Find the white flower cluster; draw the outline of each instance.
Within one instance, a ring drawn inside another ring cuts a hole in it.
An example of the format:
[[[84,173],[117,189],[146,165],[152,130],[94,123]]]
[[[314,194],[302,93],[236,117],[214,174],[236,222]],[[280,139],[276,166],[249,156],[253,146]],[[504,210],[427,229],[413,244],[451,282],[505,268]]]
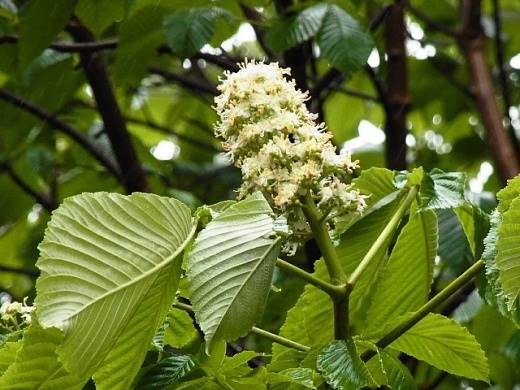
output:
[[[15,301],[13,302],[9,299],[5,300],[0,307],[0,326],[12,331],[19,330],[24,327],[30,325],[31,321],[31,313],[35,308],[32,306],[28,306],[26,302],[27,298],[23,299],[23,303]]]
[[[296,89],[294,80],[289,81],[284,77],[290,75],[290,69],[282,69],[275,63],[268,64],[248,62],[240,65],[241,69],[235,73],[227,73],[218,88],[222,94],[215,98],[215,108],[221,118],[215,127],[215,133],[224,140],[223,145],[228,155],[242,171],[244,182],[240,190],[239,199],[257,190],[262,192],[278,215],[284,214],[293,232],[292,242],[303,242],[311,231],[301,210],[301,201],[309,192],[323,215],[328,217],[329,228],[333,229],[334,218],[353,212],[361,213],[365,206],[364,197],[345,183],[353,169],[357,168],[358,161],[352,161],[350,154],[343,150],[338,155],[330,140],[332,135],[325,131],[324,123],[316,124],[317,115],[310,113],[305,104],[308,95]]]

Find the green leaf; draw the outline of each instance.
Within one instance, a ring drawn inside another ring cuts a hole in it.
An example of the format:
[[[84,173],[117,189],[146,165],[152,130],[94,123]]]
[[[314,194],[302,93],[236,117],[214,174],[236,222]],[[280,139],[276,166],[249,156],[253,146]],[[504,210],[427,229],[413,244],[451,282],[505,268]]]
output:
[[[322,25],[317,37],[317,43],[321,50],[321,54],[329,61],[331,65],[346,73],[351,73],[359,69],[367,60],[372,50],[374,45],[371,37],[367,30],[361,27],[358,21],[337,5],[333,4],[328,4],[327,11],[323,19]]]
[[[187,312],[178,309],[172,308],[169,313],[167,321],[168,325],[165,330],[163,340],[163,344],[168,345],[172,347],[179,348],[183,347],[191,341],[198,333],[193,324],[193,320]]]
[[[183,377],[191,371],[196,365],[194,358],[188,355],[175,355],[167,358],[156,364],[147,371],[145,375],[143,375],[135,387],[136,390],[151,390],[168,389],[173,382]]]
[[[321,27],[324,17],[328,10],[329,4],[318,4],[304,9],[295,16],[275,22],[266,35],[266,42],[270,48],[276,52],[280,52],[294,47],[301,43],[306,41],[315,36]]]
[[[39,326],[32,326],[25,332],[24,339],[14,344],[22,343],[21,348],[15,348],[18,349],[14,363],[3,374],[0,378],[0,389],[5,390],[34,389],[82,389],[88,378],[79,378],[68,373],[64,368],[63,364],[58,360],[58,356],[56,352],[57,347],[63,342],[63,335],[57,328],[49,328],[45,329]],[[0,358],[6,352],[13,348],[3,349],[0,352]]]
[[[517,300],[516,307],[512,310],[508,309],[508,305],[507,298],[504,294],[500,280],[500,270],[496,267],[495,258],[498,252],[496,247],[496,243],[498,239],[498,229],[501,223],[501,214],[496,210],[492,215],[490,221],[490,230],[484,241],[485,247],[482,258],[485,262],[486,267],[485,284],[479,284],[479,292],[486,303],[494,307],[503,315],[513,320],[517,325],[520,324],[520,300]]]
[[[194,8],[183,9],[175,12],[164,19],[163,25],[168,44],[173,51],[181,58],[190,58],[200,50],[204,45],[208,43],[215,32],[217,26],[217,22],[220,17],[225,17],[229,23],[233,22],[234,16],[227,11],[218,7],[192,7]]]
[[[520,196],[511,201],[509,208],[502,214],[502,221],[497,230],[498,238],[496,242],[496,247],[497,253],[495,259],[495,264],[500,273],[499,278],[504,293],[507,298],[508,308],[511,311],[518,307],[518,303],[520,298],[520,226],[518,222],[520,219]]]
[[[118,20],[124,17],[132,0],[121,0],[117,1],[109,0],[79,0],[74,10],[75,13],[82,22],[96,35],[103,33],[104,31]]]
[[[451,268],[456,272],[460,274],[470,265],[473,263],[473,253],[460,220],[454,210],[450,209],[435,210],[439,221],[439,244],[438,253],[441,259]],[[468,221],[472,217],[462,212],[462,217],[467,217]]]
[[[398,357],[383,349],[378,351],[379,356],[383,365],[383,368],[386,373],[388,383],[387,385],[390,389],[397,390],[413,390],[417,389],[417,384],[406,366],[400,361]]]
[[[437,241],[438,235],[437,218],[433,210],[429,210],[417,214],[415,205],[412,209],[409,220],[401,232],[399,236],[378,284],[376,292],[372,298],[372,303],[367,313],[367,322],[366,332],[376,331],[389,321],[399,316],[417,309],[423,305],[428,299],[433,273],[434,261],[437,251]]]
[[[489,381],[489,370],[486,357],[479,344],[466,328],[457,323],[453,320],[437,314],[430,313],[408,331],[389,346],[432,365],[449,373],[477,380]]]
[[[26,3],[20,14],[20,27],[19,50],[20,64],[22,68],[26,67],[49,46],[51,42],[65,26],[75,6],[76,0],[67,0],[52,2],[50,3],[46,0],[35,0]]]
[[[465,174],[458,172],[452,172],[446,173],[438,169],[434,169],[428,174],[424,176],[421,185],[420,194],[422,202],[419,211],[460,207],[466,202],[465,192],[465,183],[466,179]]]
[[[180,274],[183,249],[190,240],[195,228],[189,209],[177,200],[149,194],[136,193],[129,196],[104,193],[86,193],[67,199],[53,214],[43,241],[39,247],[41,254],[37,264],[42,272],[36,284],[37,294],[35,304],[40,325],[47,327],[57,326],[64,334],[64,340],[58,348],[58,353],[68,371],[83,378],[89,378],[103,362],[102,367],[96,374],[98,388],[127,388],[135,375],[157,330],[161,325],[174,298]]]
[[[317,366],[329,385],[336,389],[343,390],[358,389],[367,386],[371,386],[375,384],[365,364],[360,358],[353,340],[351,339],[344,341],[336,341],[329,344],[318,357],[317,362]]]
[[[220,374],[225,374],[228,376],[237,376],[236,369],[241,366],[245,366],[247,368],[246,372],[249,372],[251,370],[247,364],[248,361],[262,354],[254,351],[242,351],[225,360],[223,364],[219,367],[217,372]]]
[[[261,317],[270,287],[273,270],[280,248],[280,239],[275,237],[272,211],[261,193],[257,193],[228,208],[212,220],[198,236],[187,259],[188,275],[190,282],[190,294],[197,320],[204,332],[208,348],[215,340],[232,340],[245,335]]]
[[[269,389],[278,390],[284,390],[317,389],[314,385],[313,376],[314,373],[312,369],[306,368],[299,368],[295,369],[290,369],[277,373],[269,372],[267,375]]]
[[[3,377],[2,376],[8,368],[10,366],[15,363],[16,358],[18,351],[22,348],[24,341],[21,339],[15,342],[6,342],[1,344],[0,353],[0,378]],[[2,380],[0,379],[0,384]]]

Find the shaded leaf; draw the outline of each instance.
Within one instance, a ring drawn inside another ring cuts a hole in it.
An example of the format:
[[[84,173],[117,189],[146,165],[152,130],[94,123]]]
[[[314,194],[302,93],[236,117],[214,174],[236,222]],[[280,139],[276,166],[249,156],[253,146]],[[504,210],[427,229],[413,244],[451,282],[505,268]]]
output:
[[[39,322],[46,327],[56,326],[64,332],[64,341],[58,348],[58,352],[67,369],[80,377],[89,378],[103,362],[102,368],[96,372],[98,388],[127,388],[135,375],[157,330],[163,322],[174,297],[180,275],[183,250],[195,228],[188,208],[176,200],[149,194],[135,194],[128,196],[104,193],[86,194],[69,198],[54,212],[40,247],[41,255],[37,264],[43,272],[35,285],[38,293],[35,301]]]
[[[458,172],[450,172],[446,173],[438,169],[434,169],[428,174],[424,176],[421,184],[420,195],[422,202],[419,211],[460,207],[466,202],[465,192],[465,183],[466,179],[465,174]]]
[[[181,348],[190,342],[198,333],[193,324],[193,320],[187,312],[178,309],[172,308],[169,313],[167,321],[168,326],[166,328],[164,334],[163,342],[165,345],[169,345],[176,348]]]
[[[194,358],[188,355],[175,355],[167,358],[156,364],[143,375],[135,387],[135,389],[141,390],[162,389],[168,389],[173,382],[181,378],[190,372],[196,365]]]
[[[20,13],[20,27],[19,50],[20,64],[22,68],[26,67],[49,46],[51,42],[65,26],[75,6],[76,0],[67,0],[52,2],[50,3],[45,0],[35,0],[26,3]]]
[[[317,365],[318,369],[322,374],[326,380],[333,388],[341,390],[358,389],[367,386],[375,385],[365,364],[360,358],[353,340],[350,339],[345,341],[336,341],[331,343],[322,351],[317,360]]]
[[[453,320],[438,314],[430,313],[408,331],[389,346],[432,365],[449,373],[477,380],[489,381],[489,370],[487,360],[479,344],[466,328],[460,325]]]
[[[165,18],[163,24],[168,44],[173,51],[181,58],[190,58],[202,48],[206,44],[207,44],[215,32],[217,26],[217,22],[220,17],[224,17],[231,23],[235,17],[227,11],[218,7],[194,7],[192,8],[184,9],[177,11]]]
[[[187,259],[188,275],[190,282],[190,294],[197,320],[204,332],[208,348],[214,341],[235,339],[246,334],[261,317],[270,287],[273,270],[280,248],[280,239],[275,236],[272,212],[266,200],[260,193],[257,193],[228,208],[212,220],[198,236]]]
[[[400,361],[398,357],[383,349],[384,350],[378,350],[379,356],[382,362],[384,370],[386,373],[388,383],[388,387],[394,390],[413,390],[417,389],[417,384],[406,366]]]

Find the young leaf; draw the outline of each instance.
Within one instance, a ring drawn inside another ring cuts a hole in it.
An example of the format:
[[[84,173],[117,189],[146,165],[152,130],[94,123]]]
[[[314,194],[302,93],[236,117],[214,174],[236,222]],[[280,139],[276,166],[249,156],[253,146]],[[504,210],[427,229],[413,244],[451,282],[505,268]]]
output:
[[[188,355],[175,355],[177,356],[172,356],[165,359],[156,364],[143,375],[135,387],[136,390],[157,390],[168,389],[173,382],[181,378],[191,371],[196,365],[194,358]]]
[[[433,169],[430,173],[424,176],[421,185],[420,195],[422,202],[419,211],[460,207],[467,201],[464,192],[466,179],[464,174],[459,172],[450,172],[446,173],[437,169]]]
[[[164,19],[164,31],[166,35],[168,45],[180,58],[190,58],[202,48],[211,38],[215,32],[218,19],[223,16],[230,23],[234,21],[234,16],[227,11],[218,7],[192,7],[194,8],[183,9],[175,12]]]
[[[430,313],[408,331],[389,346],[432,365],[449,373],[477,380],[489,381],[489,370],[486,357],[479,344],[466,328],[460,325],[453,320],[438,314]]]
[[[359,389],[363,387],[376,385],[373,380],[365,364],[360,358],[353,340],[351,339],[344,341],[336,341],[331,343],[322,351],[317,360],[317,368],[323,375],[329,385],[336,389],[343,390],[351,390]]]
[[[189,343],[193,338],[197,336],[197,331],[194,326],[193,321],[189,314],[182,310],[171,308],[167,320],[168,325],[165,330],[163,340],[163,345],[170,345],[171,347],[180,348]]]
[[[329,61],[331,65],[348,74],[353,72],[360,68],[367,60],[374,46],[371,36],[366,29],[361,27],[357,20],[340,7],[334,4],[328,4],[328,8],[323,20],[322,25],[317,37],[317,42],[323,56]]]
[[[56,348],[63,342],[63,335],[57,328],[49,328],[45,329],[39,326],[32,326],[25,332],[24,339],[15,344],[23,343],[18,350],[14,364],[10,365],[0,378],[0,388],[4,390],[31,389],[82,389],[88,378],[79,378],[68,373],[58,359]]]
[[[387,386],[391,389],[400,390],[417,390],[417,385],[414,379],[405,365],[400,361],[398,357],[383,349],[384,350],[378,350],[379,356],[382,362],[384,370],[386,373],[388,384]]]
[[[372,298],[372,303],[367,313],[366,323],[367,325],[366,332],[371,332],[379,329],[390,320],[406,313],[417,309],[427,301],[433,274],[434,259],[436,255],[438,234],[437,225],[437,217],[431,209],[421,213],[415,212],[417,208],[413,206],[409,220],[399,236],[378,284],[376,292]]]
[[[68,371],[83,378],[89,378],[104,360],[103,366],[98,373],[98,388],[103,388],[103,383],[110,383],[110,378],[118,378],[118,385],[110,388],[128,388],[157,330],[162,323],[174,297],[180,275],[183,248],[190,240],[195,228],[189,209],[177,200],[149,194],[135,194],[128,196],[104,193],[86,193],[65,200],[62,206],[54,212],[40,247],[41,254],[37,264],[42,272],[36,284],[37,294],[35,301],[40,325],[47,327],[57,326],[64,334],[64,340],[58,348],[58,353]]]
[[[280,240],[274,233],[274,222],[271,209],[261,193],[257,193],[230,207],[212,220],[196,239],[187,260],[191,298],[197,320],[204,332],[208,349],[214,341],[235,339],[246,334],[261,317],[270,287],[273,270],[280,248]]]

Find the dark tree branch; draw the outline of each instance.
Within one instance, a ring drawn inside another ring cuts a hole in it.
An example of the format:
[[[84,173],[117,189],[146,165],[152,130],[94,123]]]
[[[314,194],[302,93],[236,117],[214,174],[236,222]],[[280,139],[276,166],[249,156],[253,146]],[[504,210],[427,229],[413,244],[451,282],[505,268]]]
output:
[[[96,101],[98,110],[103,120],[105,129],[121,171],[122,183],[128,193],[148,190],[147,180],[126,127],[125,121],[115,97],[108,70],[102,57],[99,52],[80,52],[80,59],[82,68],[91,87]],[[72,18],[66,28],[78,43],[91,43],[96,41],[94,35],[76,18]]]
[[[48,211],[50,212],[54,210],[58,207],[57,201],[49,194],[39,193],[30,187],[12,168],[11,164],[5,161],[0,163],[0,173],[6,172],[11,179],[26,193],[32,197]]]
[[[17,107],[30,113],[43,121],[50,126],[67,135],[83,147],[109,171],[117,178],[120,179],[120,175],[118,167],[89,139],[57,116],[23,97],[7,90],[0,88],[0,99],[1,99]]]
[[[465,58],[468,71],[471,81],[471,89],[475,96],[477,108],[480,113],[486,133],[488,144],[497,169],[498,174],[503,185],[507,185],[507,180],[516,176],[520,171],[520,160],[511,138],[505,129],[503,123],[503,118],[500,112],[495,96],[495,91],[490,71],[486,63],[485,50],[485,35],[481,23],[481,0],[461,0],[460,4],[461,20],[458,42]]]
[[[507,128],[512,143],[515,148],[516,154],[520,157],[520,146],[513,127],[512,124],[512,119],[510,115],[510,109],[512,105],[509,85],[508,78],[505,67],[506,59],[505,60],[504,47],[502,37],[502,20],[500,14],[499,0],[493,0],[493,16],[495,27],[495,42],[496,54],[498,66],[502,97],[504,105],[504,117],[508,119]]]
[[[405,140],[408,132],[406,124],[407,114],[411,108],[411,97],[407,85],[407,60],[405,44],[406,30],[404,18],[403,0],[396,0],[393,6],[388,12],[385,24],[385,35],[387,59],[387,75],[386,79],[387,89],[388,106],[385,105],[385,110],[390,109],[386,113],[386,122],[385,126],[386,140],[386,160],[388,168],[394,170],[404,170],[407,168],[406,153],[406,144]]]
[[[58,41],[51,43],[49,47],[54,50],[61,52],[92,52],[118,48],[119,40],[115,39],[101,41],[91,42],[78,43],[72,42]],[[5,34],[0,37],[0,44],[5,43],[17,43],[19,39],[18,35],[10,34]]]
[[[241,2],[239,2],[240,7],[245,17],[250,21],[253,28],[255,32],[258,42],[265,53],[267,54],[268,58],[274,58],[274,53],[266,46],[265,41],[265,36],[268,30],[260,24],[264,21],[262,14],[258,12],[253,8]]]
[[[215,96],[221,94],[215,86],[206,84],[194,79],[191,79],[187,77],[167,71],[161,68],[154,66],[149,66],[149,73],[159,75],[163,77],[167,81],[172,81],[180,84],[181,86],[203,95],[208,94]]]

